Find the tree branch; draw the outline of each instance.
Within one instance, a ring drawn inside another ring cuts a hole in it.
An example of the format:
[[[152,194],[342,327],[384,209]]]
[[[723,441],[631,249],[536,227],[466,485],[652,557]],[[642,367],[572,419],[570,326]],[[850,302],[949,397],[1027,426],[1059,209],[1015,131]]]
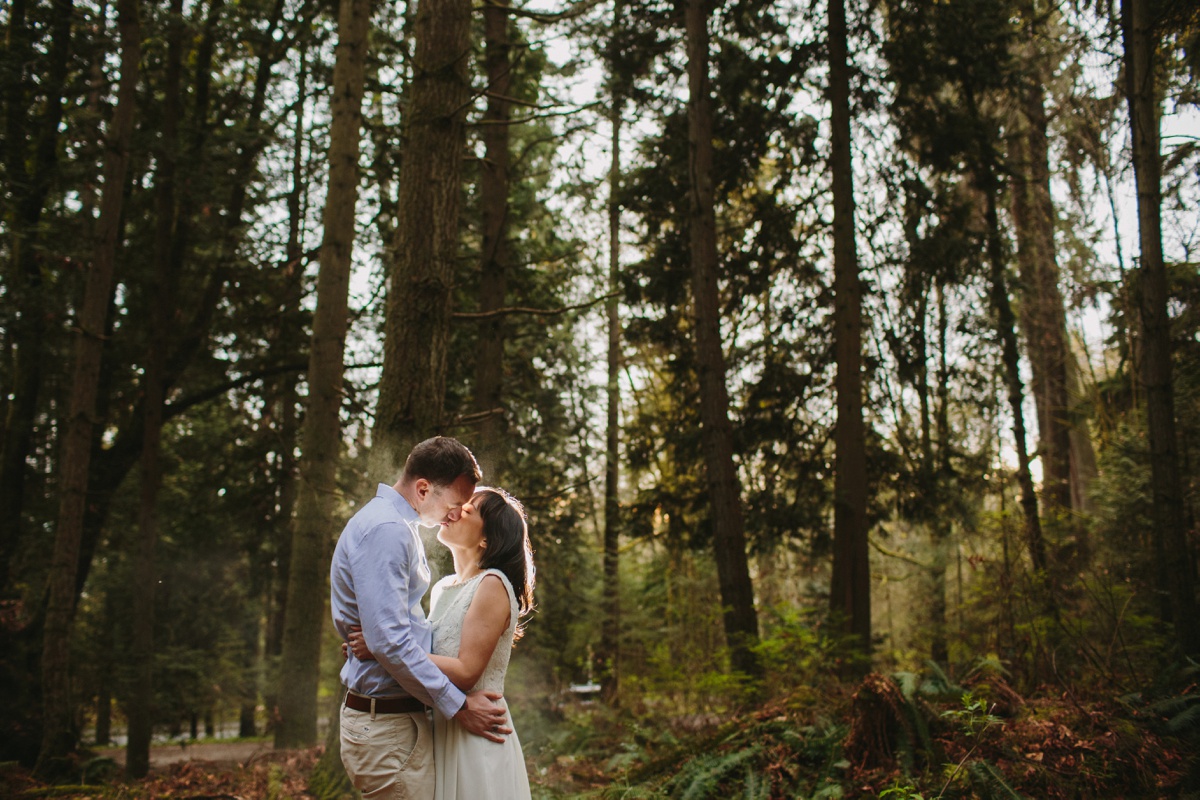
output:
[[[452,316],[456,319],[464,319],[482,321],[512,314],[525,314],[539,316],[555,316],[568,312],[588,308],[603,302],[621,293],[614,291],[589,301],[556,309],[540,309],[525,307],[506,307],[485,312],[455,312]]]
[[[924,569],[929,569],[930,565],[922,562],[915,558],[904,553],[889,550],[881,545],[876,538],[870,536],[869,542],[877,551],[884,555],[901,560]]]
[[[488,409],[457,416],[448,424],[452,427],[466,427],[494,416],[498,416],[503,415],[504,410],[501,406],[496,408]]]
[[[213,386],[172,403],[166,404],[164,411],[164,420],[173,418],[183,413],[192,407],[220,396],[232,390],[255,382],[263,378],[289,372],[303,372],[307,370],[308,365],[306,360],[304,363],[294,363],[277,365],[253,372],[247,373],[239,377]]]

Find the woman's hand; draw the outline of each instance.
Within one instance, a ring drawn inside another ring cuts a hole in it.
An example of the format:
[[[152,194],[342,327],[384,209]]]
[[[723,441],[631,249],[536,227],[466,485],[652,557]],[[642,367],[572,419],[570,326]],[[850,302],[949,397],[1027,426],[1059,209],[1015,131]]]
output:
[[[342,644],[342,649],[344,657],[349,658],[348,654],[351,653],[360,660],[375,660],[374,657],[367,647],[365,641],[364,637],[359,626],[352,626],[351,631],[348,637],[348,642]]]

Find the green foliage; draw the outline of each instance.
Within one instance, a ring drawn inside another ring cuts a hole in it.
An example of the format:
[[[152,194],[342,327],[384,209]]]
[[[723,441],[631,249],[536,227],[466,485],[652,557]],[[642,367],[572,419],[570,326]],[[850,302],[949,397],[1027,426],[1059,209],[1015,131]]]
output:
[[[754,773],[746,763],[756,758],[762,752],[760,747],[751,747],[736,752],[698,756],[687,762],[677,775],[663,787],[667,796],[684,800],[706,800],[710,798],[728,796],[728,791],[722,789],[723,783],[733,778],[743,783],[747,788]],[[769,782],[765,786],[771,788]]]
[[[119,770],[116,762],[111,758],[102,756],[87,760],[83,765],[82,776],[82,782],[88,784],[107,783],[112,781],[117,775]]]
[[[652,760],[627,774],[631,787],[650,791],[647,797],[701,799],[724,797],[744,797],[748,798],[790,796],[841,797],[841,786],[828,782],[839,770],[835,761],[838,740],[843,732],[837,727],[801,727],[782,719],[727,725],[710,734],[660,749]],[[613,788],[606,796],[618,796]]]
[[[906,782],[897,782],[880,793],[879,798],[887,800],[926,800],[925,796],[912,785]]]
[[[808,687],[815,689],[821,674],[830,672],[834,659],[842,653],[836,638],[830,636],[819,615],[814,610],[781,606],[760,611],[760,617],[763,634],[755,650],[763,669],[765,683],[769,694],[778,695]]]
[[[978,795],[986,800],[1025,800],[1025,796],[1015,791],[1008,783],[996,767],[987,761],[974,761],[967,764],[966,770],[970,778],[972,787]]]
[[[350,783],[349,779],[340,761],[340,755],[331,750],[328,757],[322,757],[318,762],[310,774],[308,788],[310,793],[319,800],[352,800],[359,795]]]
[[[967,692],[962,695],[960,709],[953,709],[943,712],[942,716],[959,724],[965,735],[969,737],[980,737],[992,726],[1001,723],[1001,719],[990,713],[991,708],[986,700],[975,697],[971,692]]]

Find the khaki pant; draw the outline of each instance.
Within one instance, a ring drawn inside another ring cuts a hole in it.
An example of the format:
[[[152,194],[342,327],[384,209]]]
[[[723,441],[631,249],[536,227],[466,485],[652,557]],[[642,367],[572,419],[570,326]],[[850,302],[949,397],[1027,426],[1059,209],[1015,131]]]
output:
[[[433,756],[431,723],[426,713],[396,713],[372,715],[368,712],[354,710],[342,705],[341,710],[341,758],[354,787],[359,790],[364,798],[379,798],[389,800],[431,800],[435,793],[435,774]]]

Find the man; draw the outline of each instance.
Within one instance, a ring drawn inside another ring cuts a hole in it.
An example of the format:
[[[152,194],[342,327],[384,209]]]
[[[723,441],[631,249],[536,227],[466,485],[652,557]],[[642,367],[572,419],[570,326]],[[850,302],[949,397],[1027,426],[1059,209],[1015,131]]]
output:
[[[344,641],[354,626],[361,626],[365,641],[375,660],[347,659],[340,676],[348,691],[341,713],[341,756],[348,775],[364,797],[432,798],[435,789],[429,705],[458,720],[468,731],[500,743],[511,730],[505,726],[505,711],[493,702],[501,696],[492,692],[463,695],[429,659],[432,631],[420,604],[432,578],[417,524],[440,525],[457,519],[481,477],[477,462],[469,450],[455,439],[437,436],[418,444],[408,456],[401,477],[394,486],[380,484],[376,496],[352,517],[338,540],[331,566],[331,605],[334,624]]]

